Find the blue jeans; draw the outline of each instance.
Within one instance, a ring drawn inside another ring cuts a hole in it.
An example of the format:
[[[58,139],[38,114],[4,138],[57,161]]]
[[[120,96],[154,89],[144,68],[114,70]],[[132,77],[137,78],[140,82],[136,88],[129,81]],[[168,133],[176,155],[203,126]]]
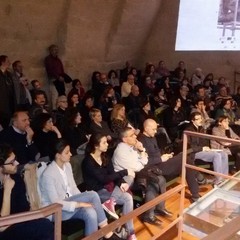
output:
[[[72,201],[89,203],[93,205],[93,207],[82,208],[78,208],[73,212],[69,213],[71,212],[62,211],[62,216],[63,220],[74,219],[80,219],[84,221],[85,223],[85,235],[87,236],[98,230],[98,226],[102,226],[102,225],[107,223],[107,219],[104,211],[102,207],[100,199],[97,193],[93,191],[89,191],[87,192],[83,192],[79,194],[72,196],[67,199],[64,200],[68,201]]]
[[[111,197],[115,199],[117,204],[122,205],[123,205],[123,209],[122,213],[125,215],[132,211],[133,209],[133,200],[132,195],[127,192],[122,192],[122,190],[117,186],[116,185],[113,191],[114,192],[110,192],[105,189],[102,189],[98,191],[98,193],[102,202],[104,202],[110,198]],[[133,234],[134,233],[134,229],[133,220],[131,220],[126,223],[126,229],[127,229],[129,234]]]
[[[195,155],[195,159],[200,159],[206,162],[213,162],[213,168],[215,172],[221,173],[227,175],[228,175],[229,171],[228,160],[228,154],[223,151],[219,152],[211,151],[200,151],[202,152],[197,152]],[[216,177],[217,180],[221,180],[223,178],[219,177]]]

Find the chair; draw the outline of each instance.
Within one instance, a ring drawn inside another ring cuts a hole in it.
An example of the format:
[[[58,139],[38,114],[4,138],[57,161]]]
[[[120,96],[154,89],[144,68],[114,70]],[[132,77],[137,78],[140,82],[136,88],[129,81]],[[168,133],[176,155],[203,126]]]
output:
[[[27,164],[26,164],[24,168],[24,179],[26,187],[27,194],[30,205],[31,210],[34,210],[39,211],[37,210],[41,208],[40,200],[40,193],[38,183],[38,178],[42,173],[46,167],[47,165],[46,163],[42,162],[39,163]],[[65,240],[72,240],[79,239],[83,237],[84,237],[84,222],[80,220],[67,220],[65,221],[61,221],[61,225],[60,229],[62,229],[61,234],[62,232],[62,238],[58,238],[60,239]]]

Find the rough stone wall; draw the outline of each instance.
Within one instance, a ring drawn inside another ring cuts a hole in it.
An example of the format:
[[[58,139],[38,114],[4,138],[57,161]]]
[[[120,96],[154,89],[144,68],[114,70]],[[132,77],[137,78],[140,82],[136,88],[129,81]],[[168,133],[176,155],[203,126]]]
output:
[[[18,59],[22,60],[25,67],[25,72],[29,79],[39,79],[47,86],[46,74],[43,65],[44,58],[47,54],[47,47],[54,42],[60,46],[60,56],[64,63],[66,72],[74,78],[80,78],[85,86],[89,88],[91,73],[95,70],[106,71],[112,68],[121,68],[127,59],[140,68],[144,67],[145,62],[149,61],[156,63],[161,59],[165,60],[170,69],[174,69],[180,59],[185,60],[190,74],[197,67],[202,67],[205,73],[212,72],[217,76],[224,75],[233,81],[233,72],[238,69],[238,55],[234,52],[174,52],[179,0],[43,0],[39,1],[27,0],[1,0],[0,15],[0,31],[1,37],[0,54],[7,54],[12,62]]]

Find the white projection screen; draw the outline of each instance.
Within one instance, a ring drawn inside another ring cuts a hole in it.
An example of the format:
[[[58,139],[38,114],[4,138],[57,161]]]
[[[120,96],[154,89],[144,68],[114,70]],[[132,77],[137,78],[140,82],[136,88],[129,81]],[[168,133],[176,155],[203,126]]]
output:
[[[179,12],[175,50],[178,51],[240,51],[240,0],[180,0]]]

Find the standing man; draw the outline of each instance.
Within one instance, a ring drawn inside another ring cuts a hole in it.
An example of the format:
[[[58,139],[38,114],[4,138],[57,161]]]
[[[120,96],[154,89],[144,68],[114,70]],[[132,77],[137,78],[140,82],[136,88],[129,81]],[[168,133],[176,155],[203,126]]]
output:
[[[1,184],[0,193],[0,218],[6,216],[16,213],[26,212],[30,210],[29,204],[26,198],[26,190],[24,182],[20,175],[16,174],[18,162],[17,163],[16,157],[9,145],[0,144],[0,180]],[[53,224],[49,220],[44,218],[40,218],[35,220],[19,223],[4,227],[0,227],[0,239],[9,240],[17,239],[22,240],[28,239],[29,240],[54,240],[54,235]]]
[[[1,55],[0,58],[0,94],[1,98],[0,105],[0,125],[4,128],[5,128],[9,125],[10,119],[12,115],[15,110],[16,105],[16,101],[12,76],[11,74],[8,70],[10,66],[10,62],[7,56],[5,55]]]

